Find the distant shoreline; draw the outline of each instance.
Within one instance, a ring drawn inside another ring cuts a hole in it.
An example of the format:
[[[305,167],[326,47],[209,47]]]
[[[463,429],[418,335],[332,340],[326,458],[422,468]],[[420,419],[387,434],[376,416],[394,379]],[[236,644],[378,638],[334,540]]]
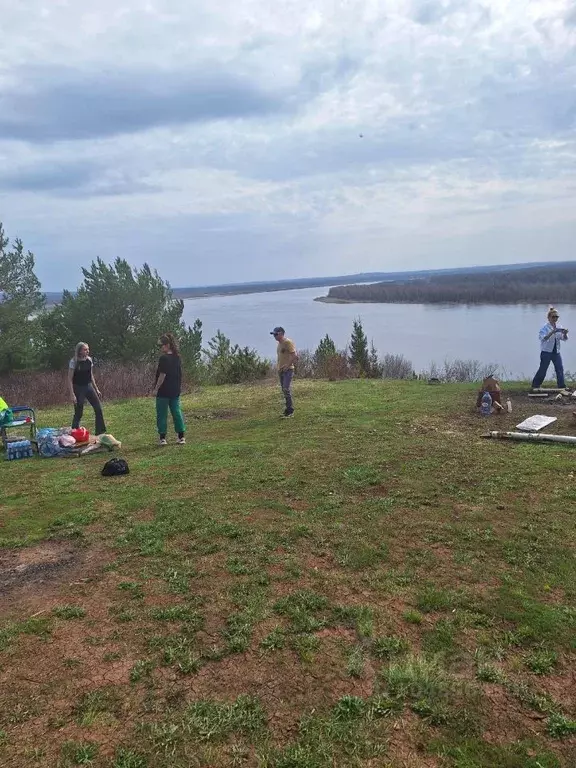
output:
[[[348,275],[263,281],[207,286],[172,288],[172,294],[174,298],[183,300],[288,291],[315,288],[331,288],[374,283],[409,282],[443,276],[476,276],[510,271],[517,272],[539,266],[544,266],[549,269],[557,266],[564,265],[568,262],[540,262],[509,264],[406,271],[402,272],[366,272]],[[46,306],[54,306],[61,302],[63,293],[46,290]],[[331,297],[320,297],[316,300],[332,303],[357,303],[348,299],[336,302]],[[370,301],[365,303],[380,303]]]
[[[329,296],[321,296],[314,298],[315,302],[331,304],[342,304],[365,303],[374,303],[376,302],[355,301],[344,299],[333,298]]]
[[[516,306],[537,307],[541,308],[543,304],[547,306],[548,302],[544,301],[528,300],[484,300],[486,299],[471,301],[472,300],[450,301],[437,301],[428,299],[416,300],[389,300],[383,301],[363,299],[343,299],[327,296],[322,297],[317,297],[313,300],[320,303],[348,305],[357,304],[371,304],[378,305],[382,304],[395,305],[423,305],[432,306],[455,307],[467,306],[469,307],[492,306]],[[576,305],[576,298],[572,301],[563,301],[562,305]]]
[[[504,271],[469,274],[438,274],[422,279],[409,279],[330,287],[327,296],[319,299],[324,302],[402,304],[451,305],[543,305],[576,304],[576,261],[555,266],[549,265]]]

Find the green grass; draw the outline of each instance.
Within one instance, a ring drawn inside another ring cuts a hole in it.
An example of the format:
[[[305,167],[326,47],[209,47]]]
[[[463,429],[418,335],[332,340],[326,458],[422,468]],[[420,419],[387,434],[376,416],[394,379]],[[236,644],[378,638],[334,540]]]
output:
[[[372,644],[372,651],[375,656],[380,659],[387,659],[395,656],[402,655],[407,652],[410,646],[407,640],[403,638],[395,636],[377,637]]]
[[[62,748],[62,756],[66,765],[75,766],[88,766],[93,765],[99,750],[98,745],[92,742],[81,742],[67,741]]]
[[[64,606],[59,606],[53,609],[53,614],[58,618],[66,620],[79,619],[86,617],[86,611],[82,607],[73,605],[62,605]]]
[[[206,388],[182,399],[189,426],[185,449],[155,447],[153,402],[146,399],[105,405],[108,427],[121,441],[131,472],[123,478],[101,478],[105,456],[0,463],[2,487],[0,555],[33,563],[36,549],[64,546],[76,559],[27,586],[36,601],[13,599],[0,619],[0,672],[17,679],[18,697],[5,685],[0,693],[0,762],[30,768],[42,763],[140,768],[257,766],[261,768],[346,768],[437,760],[439,768],[561,768],[573,767],[576,715],[569,674],[576,660],[576,536],[574,525],[573,447],[495,442],[480,439],[487,425],[473,413],[474,386],[430,386],[422,382],[296,382],[296,418],[281,421],[279,392],[272,386]],[[513,416],[489,421],[508,429],[532,411],[518,399]],[[56,409],[38,414],[42,426],[68,422],[69,410]],[[35,719],[34,744],[19,746],[22,724]],[[551,429],[572,434],[576,429],[568,412]],[[530,717],[530,741],[513,741],[509,733],[523,734]],[[493,707],[495,685],[506,704],[505,712]],[[232,417],[217,418],[233,404]]]
[[[121,705],[120,693],[110,687],[106,687],[94,690],[82,696],[75,706],[74,711],[76,721],[81,727],[88,728],[101,721],[107,722],[117,714]]]

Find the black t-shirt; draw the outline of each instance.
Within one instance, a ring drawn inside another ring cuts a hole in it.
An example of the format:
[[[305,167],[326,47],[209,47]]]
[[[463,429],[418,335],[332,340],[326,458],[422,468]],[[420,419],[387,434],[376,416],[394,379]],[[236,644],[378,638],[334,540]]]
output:
[[[165,373],[165,378],[157,394],[158,397],[171,398],[176,398],[180,396],[181,392],[181,379],[182,377],[180,356],[172,354],[165,354],[160,357],[156,374],[156,383],[161,373]]]
[[[70,362],[70,368],[74,370],[73,377],[73,384],[76,386],[86,386],[90,384],[92,380],[92,359],[88,357],[86,359],[74,361],[74,358]]]

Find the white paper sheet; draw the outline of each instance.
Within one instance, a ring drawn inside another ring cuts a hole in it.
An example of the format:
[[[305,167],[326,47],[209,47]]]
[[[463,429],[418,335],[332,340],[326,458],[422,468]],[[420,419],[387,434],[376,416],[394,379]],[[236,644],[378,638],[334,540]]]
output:
[[[528,418],[516,426],[517,429],[527,432],[536,432],[551,424],[557,420],[557,417],[553,417],[541,415],[535,415]]]

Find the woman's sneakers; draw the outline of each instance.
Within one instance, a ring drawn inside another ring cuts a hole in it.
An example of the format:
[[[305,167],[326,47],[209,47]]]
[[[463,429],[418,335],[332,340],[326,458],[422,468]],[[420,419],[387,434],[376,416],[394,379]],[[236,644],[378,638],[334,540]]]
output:
[[[176,443],[179,445],[184,445],[186,444],[186,440],[184,436],[177,438]],[[168,443],[166,438],[161,437],[159,440],[159,445],[163,447],[168,445]]]

